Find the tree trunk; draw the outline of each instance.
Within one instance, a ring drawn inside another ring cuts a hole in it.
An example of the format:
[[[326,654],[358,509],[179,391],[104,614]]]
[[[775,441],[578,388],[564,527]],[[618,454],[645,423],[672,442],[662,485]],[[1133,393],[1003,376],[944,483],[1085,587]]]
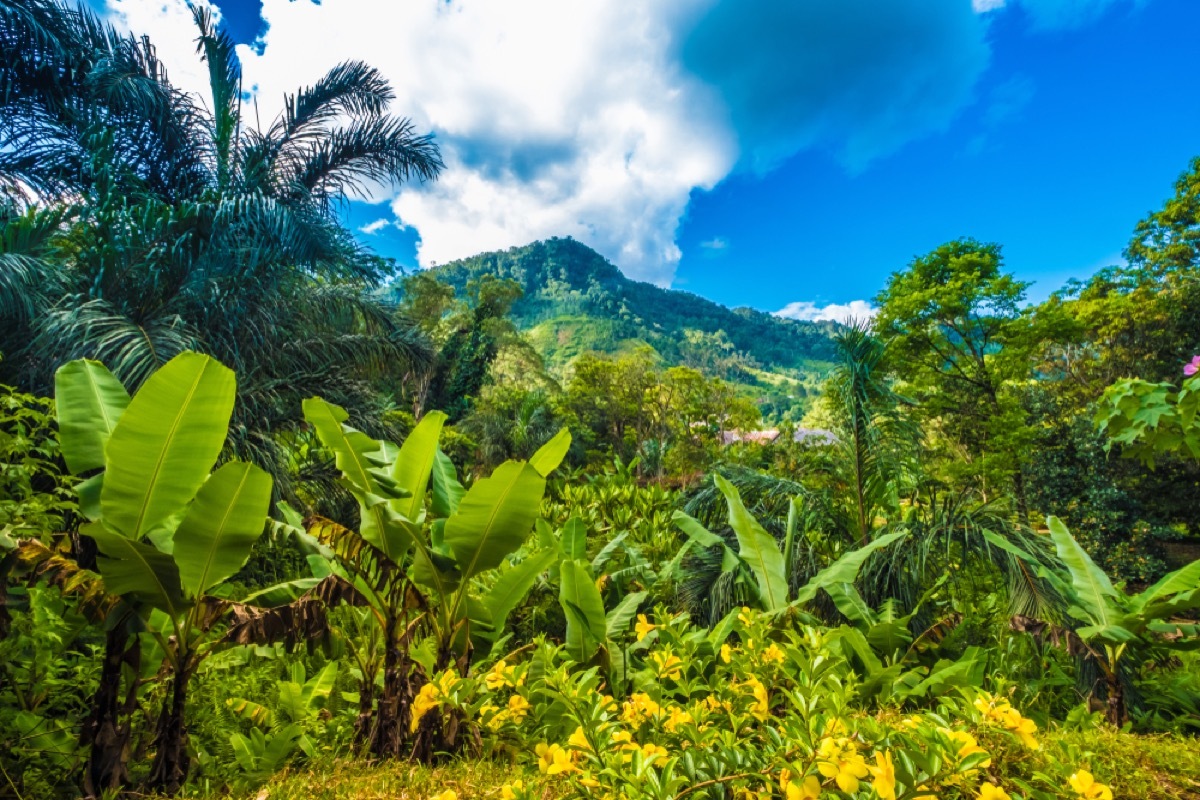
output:
[[[1117,670],[1115,667],[1105,672],[1106,682],[1106,720],[1112,725],[1119,728],[1125,724],[1128,720],[1123,687]]]
[[[140,670],[141,650],[137,636],[130,637],[126,619],[121,619],[107,631],[103,663],[98,685],[92,701],[90,713],[83,726],[81,736],[81,746],[88,749],[88,758],[83,777],[83,789],[86,797],[93,798],[117,791],[128,783],[127,767],[131,729],[128,717],[136,703],[137,677]],[[124,703],[121,702],[121,680],[124,666],[129,666],[131,677]]]
[[[155,743],[156,751],[148,781],[148,789],[171,796],[177,794],[184,785],[190,765],[190,759],[187,751],[186,708],[188,683],[192,666],[190,656],[181,653],[178,666],[173,677],[171,693],[164,702],[157,725]]]
[[[384,663],[384,686],[377,705],[370,747],[371,753],[381,758],[395,758],[401,756],[401,748],[410,719],[410,708],[413,695],[407,679],[411,664],[408,658],[407,645],[398,641],[399,620],[390,620],[385,634],[386,644]]]

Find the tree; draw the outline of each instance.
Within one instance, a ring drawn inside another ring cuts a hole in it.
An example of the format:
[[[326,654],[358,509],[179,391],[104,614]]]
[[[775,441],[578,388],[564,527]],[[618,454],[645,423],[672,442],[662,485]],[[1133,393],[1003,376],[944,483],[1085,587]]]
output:
[[[219,587],[239,570],[264,529],[271,491],[271,477],[254,465],[230,460],[212,472],[224,444],[236,396],[234,373],[207,356],[185,352],[153,374],[132,398],[116,378],[97,362],[73,361],[58,371],[56,399],[63,456],[72,473],[85,479],[78,487],[81,513],[89,520],[80,531],[96,545],[100,587],[88,571],[32,538],[22,544],[17,557],[39,576],[51,579],[103,616],[110,635],[91,720],[85,734],[92,747],[86,781],[88,790],[97,794],[122,787],[129,730],[119,719],[120,682],[131,653],[125,641],[144,630],[161,648],[169,684],[157,714],[154,758],[148,781],[148,788],[173,794],[180,790],[188,773],[187,697],[189,681],[204,658],[240,636],[221,627],[242,609]]]
[[[3,220],[8,231],[0,255],[6,264],[0,292],[20,299],[0,309],[0,369],[21,385],[46,390],[56,366],[77,357],[100,359],[133,389],[176,353],[204,351],[235,367],[243,379],[230,448],[286,479],[287,459],[272,435],[297,426],[301,391],[319,391],[353,408],[361,423],[380,428],[383,399],[373,384],[394,365],[428,360],[422,338],[365,291],[382,278],[383,262],[360,247],[337,219],[335,205],[377,183],[435,179],[442,167],[438,148],[429,135],[419,135],[410,121],[385,113],[394,93],[377,70],[359,62],[340,63],[315,84],[284,97],[284,111],[263,131],[244,120],[240,68],[232,40],[215,26],[207,8],[195,8],[200,58],[209,66],[210,96],[205,103],[172,87],[147,40],[118,34],[88,11],[41,0],[30,5],[0,2],[0,40],[22,43],[0,59],[0,84],[7,88],[0,120],[0,183],[21,188],[9,192]],[[35,258],[40,280],[27,279]],[[37,211],[21,211],[28,202],[42,205]]]
[[[890,368],[914,391],[926,433],[937,431],[961,455],[964,478],[980,481],[986,495],[1004,487],[1012,490],[1021,520],[1027,519],[1028,505],[1022,469],[1024,446],[1029,430],[1020,400],[1020,385],[1030,377],[1031,353],[1038,337],[1020,306],[1028,286],[1002,271],[1003,263],[999,246],[965,239],[944,244],[925,256],[914,259],[906,271],[894,273],[876,300],[881,307],[875,323],[878,335],[888,343]]]

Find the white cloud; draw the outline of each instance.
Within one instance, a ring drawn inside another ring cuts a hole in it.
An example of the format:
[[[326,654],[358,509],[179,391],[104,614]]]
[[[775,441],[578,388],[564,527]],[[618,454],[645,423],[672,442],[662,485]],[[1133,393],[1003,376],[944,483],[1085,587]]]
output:
[[[420,131],[435,131],[448,169],[430,185],[377,189],[373,202],[388,201],[402,226],[414,227],[420,235],[418,255],[423,266],[555,235],[573,237],[599,250],[632,277],[669,285],[681,254],[674,237],[694,190],[709,190],[741,164],[764,170],[806,147],[829,147],[854,169],[947,122],[969,100],[976,79],[989,60],[985,21],[963,0],[807,0],[767,0],[752,13],[739,0],[657,0],[653,3],[614,3],[609,0],[336,0],[262,0],[266,34],[253,46],[240,46],[245,89],[255,95],[254,113],[266,126],[280,109],[284,93],[313,83],[338,62],[355,58],[380,68],[397,91],[392,112],[412,118]],[[106,0],[116,23],[152,37],[174,83],[207,98],[206,70],[195,53],[195,32],[185,0]],[[1051,8],[1101,7],[1116,0],[1018,0]],[[973,0],[974,7],[997,7],[999,0]]]
[[[985,13],[1005,6],[1006,0],[972,0],[972,8],[977,13]]]
[[[809,301],[799,301],[790,303],[773,314],[777,316],[803,321],[818,321],[831,320],[844,323],[854,320],[866,320],[874,317],[878,309],[865,300],[853,300],[845,304],[830,304],[823,306],[819,306]]]
[[[729,241],[723,237],[718,236],[711,239],[700,242],[700,247],[707,251],[715,252],[726,251],[729,247]]]
[[[363,233],[369,235],[374,234],[386,227],[393,224],[393,221],[383,218],[379,218],[360,227],[358,230]]]

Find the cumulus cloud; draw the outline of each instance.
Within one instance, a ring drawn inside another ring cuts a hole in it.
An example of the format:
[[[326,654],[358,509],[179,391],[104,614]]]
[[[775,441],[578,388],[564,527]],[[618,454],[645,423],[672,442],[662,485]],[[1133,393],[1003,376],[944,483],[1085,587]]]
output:
[[[438,181],[423,186],[379,187],[371,200],[389,203],[400,224],[419,231],[419,262],[426,265],[556,235],[574,237],[597,249],[634,278],[670,284],[680,257],[675,234],[694,190],[708,190],[740,166],[764,170],[805,147],[830,148],[852,169],[944,124],[968,101],[975,81],[989,60],[985,19],[965,0],[764,0],[751,11],[739,0],[658,0],[653,3],[616,4],[605,0],[340,0],[333,2],[262,0],[263,36],[239,48],[246,86],[265,125],[279,111],[284,93],[313,82],[340,60],[361,59],[381,69],[397,90],[393,111],[436,133],[448,169]],[[207,95],[204,66],[195,55],[195,34],[185,0],[108,0],[109,12],[119,24],[152,37],[178,86]],[[1065,8],[1085,0],[1018,0]],[[1089,0],[1092,7],[1116,0]]]
[[[823,321],[830,320],[842,323],[873,318],[878,310],[867,300],[853,300],[845,304],[830,304],[823,306],[807,301],[793,302],[773,313],[778,316],[803,321]]]
[[[379,218],[358,228],[359,231],[368,235],[374,234],[387,227],[393,224],[393,221],[383,218]]]
[[[700,242],[699,246],[708,253],[713,254],[723,252],[729,248],[729,241],[723,237],[718,236],[711,239]]]

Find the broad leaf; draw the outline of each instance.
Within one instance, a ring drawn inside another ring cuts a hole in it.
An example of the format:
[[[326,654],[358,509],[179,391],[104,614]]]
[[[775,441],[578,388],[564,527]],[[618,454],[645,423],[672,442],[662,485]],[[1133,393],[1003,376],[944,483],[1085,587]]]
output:
[[[580,663],[589,661],[598,647],[606,641],[607,627],[603,600],[585,564],[565,559],[560,565],[560,601],[567,618],[567,625],[565,645],[571,658]]]
[[[431,510],[436,517],[447,518],[456,512],[459,504],[466,491],[457,478],[455,467],[449,457],[439,449],[436,454],[432,472],[432,497]]]
[[[409,497],[393,501],[392,508],[410,521],[417,521],[424,502],[425,496],[438,451],[438,439],[448,415],[438,411],[432,411],[425,415],[404,441],[394,463],[392,477],[400,488],[409,493]]]
[[[615,639],[628,630],[628,626],[636,614],[639,607],[649,594],[644,591],[628,594],[606,615],[606,635],[609,640]]]
[[[571,443],[571,436],[568,428],[564,428],[535,452],[528,462],[542,477],[548,477],[561,463],[568,451]]]
[[[129,395],[118,379],[99,362],[88,360],[74,360],[60,367],[55,375],[55,398],[61,450],[69,471],[77,475],[105,466],[105,445],[130,401]]]
[[[719,474],[714,476],[714,481],[726,498],[730,524],[738,538],[740,550],[739,555],[747,564],[755,576],[764,610],[771,611],[780,609],[787,603],[788,585],[784,560],[776,541],[745,508],[737,489]]]
[[[558,559],[558,554],[551,549],[536,554],[500,573],[496,581],[483,599],[483,604],[489,609],[497,635],[501,634],[508,617],[514,607],[524,599],[540,575],[547,571]]]
[[[586,546],[587,528],[584,522],[577,516],[573,516],[568,519],[563,528],[560,539],[560,545],[564,558],[575,560],[582,560],[586,558]]]
[[[1096,627],[1101,628],[1111,625],[1119,611],[1114,602],[1118,596],[1108,577],[1092,560],[1057,517],[1049,517],[1048,526],[1060,560],[1068,569],[1078,605]]]
[[[490,477],[477,481],[463,497],[456,512],[446,522],[444,538],[461,569],[464,580],[498,566],[526,540],[539,514],[546,479],[526,463],[510,461],[497,468]]]
[[[868,557],[876,551],[887,547],[906,536],[905,532],[897,531],[878,538],[866,545],[842,556],[833,563],[819,572],[803,587],[798,590],[794,600],[795,605],[810,602],[816,595],[819,590],[837,584],[851,584],[857,579],[858,573]]]
[[[1148,604],[1167,598],[1177,593],[1195,591],[1200,588],[1200,559],[1186,566],[1167,574],[1153,585],[1141,593],[1132,598],[1134,608],[1139,609],[1146,608]]]
[[[361,536],[397,563],[401,562],[412,542],[411,534],[398,523],[379,480],[388,476],[378,474],[379,466],[375,458],[381,454],[381,443],[344,423],[349,417],[345,410],[320,398],[305,399],[302,405],[305,418],[314,428],[323,445],[334,453],[336,465],[345,477],[351,492],[359,502]]]
[[[138,540],[153,532],[169,534],[173,524],[207,478],[225,442],[237,384],[233,372],[208,356],[187,352],[173,358],[146,381],[121,416],[106,445],[106,469],[100,502],[105,525],[129,539]]]
[[[101,554],[97,559],[97,566],[108,592],[142,602],[163,611],[173,618],[177,618],[184,605],[181,588],[179,571],[173,558],[150,545],[131,540],[109,530],[102,523],[90,523],[81,529],[82,533],[94,539]]]
[[[218,469],[200,489],[175,534],[173,554],[178,565],[183,588],[190,597],[198,597],[234,574],[240,569],[263,531],[271,496],[272,478],[257,466],[241,462],[230,462]]]

